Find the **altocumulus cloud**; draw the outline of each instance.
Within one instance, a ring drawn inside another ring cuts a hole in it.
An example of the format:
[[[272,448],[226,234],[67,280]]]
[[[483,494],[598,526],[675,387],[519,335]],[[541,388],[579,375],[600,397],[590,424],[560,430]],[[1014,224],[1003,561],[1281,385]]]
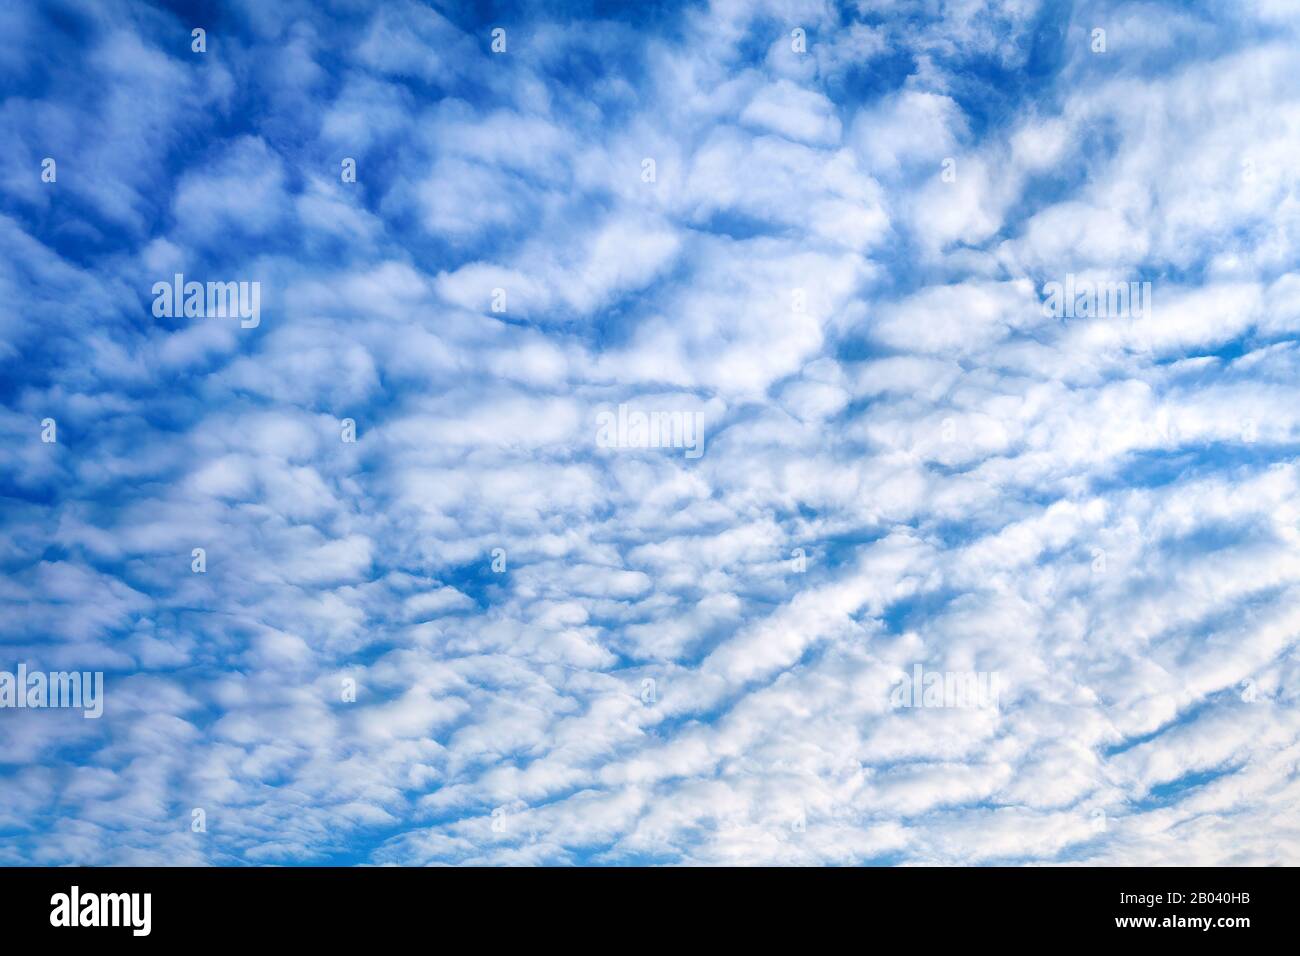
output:
[[[1292,3],[822,2],[506,5],[260,3],[19,3],[0,10],[0,238],[0,600],[0,671],[103,672],[103,718],[51,707],[0,708],[0,863],[1156,863],[1299,863],[1300,386],[1297,10]],[[257,284],[259,322],[208,309],[207,283]],[[201,302],[156,312],[152,287],[202,282]],[[622,408],[617,440],[597,441],[597,421]],[[703,455],[683,455],[684,426],[701,428]],[[1149,287],[1141,309],[1120,292]]]

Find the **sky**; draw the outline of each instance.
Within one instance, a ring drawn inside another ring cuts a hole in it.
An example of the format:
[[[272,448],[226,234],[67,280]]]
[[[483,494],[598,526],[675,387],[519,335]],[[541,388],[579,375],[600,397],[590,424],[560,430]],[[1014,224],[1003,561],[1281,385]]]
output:
[[[1300,385],[1300,8],[1288,0],[1185,3],[935,0],[472,4],[299,0],[185,4],[16,0],[0,16],[0,671],[103,673],[103,712],[0,705],[0,865],[1252,865],[1300,863]],[[207,309],[208,283],[234,283],[245,311]]]

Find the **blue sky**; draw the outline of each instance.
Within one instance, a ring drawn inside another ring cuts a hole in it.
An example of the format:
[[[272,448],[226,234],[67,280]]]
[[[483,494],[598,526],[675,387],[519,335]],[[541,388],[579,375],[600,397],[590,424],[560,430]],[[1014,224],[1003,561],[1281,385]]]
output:
[[[0,601],[0,669],[104,671],[104,717],[57,709],[0,709],[0,864],[1254,864],[1298,862],[1300,479],[1297,11],[1289,2],[1075,4],[1029,0],[435,5],[249,1],[213,4],[15,2],[0,9]],[[155,315],[153,287],[181,272],[189,281],[258,283],[259,319]],[[704,454],[601,441],[597,417],[620,407],[700,423]],[[891,706],[891,693],[915,667],[940,675],[997,675],[997,706]],[[1150,284],[1149,308],[1066,318],[1044,309],[1046,283]]]

